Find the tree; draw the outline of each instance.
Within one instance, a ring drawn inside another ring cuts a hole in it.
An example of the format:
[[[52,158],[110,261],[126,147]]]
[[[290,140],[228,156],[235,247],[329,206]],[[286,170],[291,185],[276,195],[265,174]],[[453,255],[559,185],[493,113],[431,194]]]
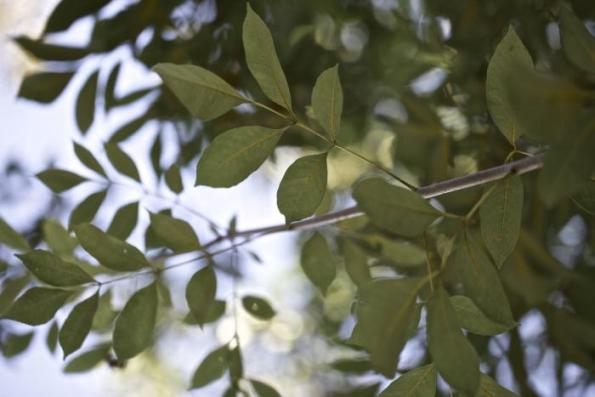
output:
[[[352,2],[255,3],[244,8],[232,2],[139,1],[106,18],[99,12],[110,2],[62,0],[49,18],[41,40],[18,37],[15,42],[38,59],[60,63],[24,79],[18,96],[46,104],[58,98],[85,57],[129,46],[136,60],[157,73],[165,84],[116,95],[120,63],[103,79],[103,69],[92,72],[80,90],[74,115],[83,136],[94,123],[101,93],[106,113],[134,102],[147,103],[147,112],[110,134],[102,153],[75,142],[73,151],[90,173],[83,175],[55,167],[42,171],[36,177],[57,194],[100,179],[101,190],[86,197],[70,212],[67,226],[46,218],[37,223],[38,234],[16,232],[5,218],[0,224],[0,241],[16,252],[18,260],[7,254],[1,298],[3,352],[25,349],[31,336],[12,333],[10,320],[35,326],[50,323],[60,309],[70,312],[61,325],[54,321],[50,329],[66,356],[77,354],[65,367],[66,371],[88,370],[104,359],[121,366],[153,345],[158,318],[173,309],[165,274],[198,262],[202,265],[186,282],[187,322],[204,328],[221,319],[229,305],[235,317],[238,303],[253,316],[266,322],[276,315],[274,304],[257,295],[233,296],[227,301],[218,299],[217,291],[222,279],[240,280],[240,252],[254,239],[286,231],[302,233],[300,268],[316,290],[312,310],[319,310],[325,298],[344,287],[336,281],[347,273],[356,290],[352,313],[320,318],[320,333],[332,344],[361,354],[327,364],[346,375],[350,387],[343,391],[324,384],[330,394],[355,396],[448,395],[447,386],[436,387],[439,375],[456,394],[472,396],[503,396],[515,394],[497,383],[505,381],[523,396],[538,395],[524,349],[555,350],[558,396],[592,388],[595,345],[593,254],[595,143],[595,38],[581,18],[595,19],[595,6],[589,2],[425,3],[423,13],[412,2],[399,5]],[[142,207],[136,202],[123,204],[105,231],[92,224],[118,173],[144,187],[134,157],[120,146],[152,121],[177,131],[176,160],[164,167],[161,158],[163,134],[158,132],[150,150],[154,176],[178,196],[185,190],[180,173],[195,168],[195,185],[227,189],[245,180],[282,146],[299,147],[301,155],[287,169],[277,189],[277,206],[286,223],[254,229],[237,229],[235,217],[223,228],[207,217],[211,236],[199,235],[193,225],[170,210],[150,213],[142,250],[126,241],[136,227]],[[285,393],[243,372],[251,363],[242,356],[242,343],[236,331],[229,343],[213,347],[188,382],[199,389],[227,375],[227,395],[274,396]],[[83,49],[49,43],[49,38],[87,15],[96,15],[89,45]],[[119,313],[112,306],[110,291],[121,282],[144,275],[149,280],[130,295]],[[350,163],[366,172],[329,186],[329,169]],[[524,320],[536,315],[545,320],[538,342],[519,332]],[[421,342],[415,367],[404,367],[398,359],[407,341]],[[104,344],[81,349],[90,332],[103,335]],[[572,385],[564,375],[565,366],[577,365],[581,374]],[[496,367],[508,360],[514,381],[506,381]],[[378,373],[377,384],[361,383],[358,373]],[[347,339],[340,332],[351,318],[356,324]],[[380,392],[380,378],[395,379]],[[368,142],[380,139],[375,154]],[[97,322],[100,311],[107,321]]]

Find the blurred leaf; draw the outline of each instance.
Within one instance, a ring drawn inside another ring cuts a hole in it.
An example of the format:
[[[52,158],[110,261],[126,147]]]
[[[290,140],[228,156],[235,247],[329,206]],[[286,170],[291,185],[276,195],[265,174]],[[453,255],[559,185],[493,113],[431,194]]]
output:
[[[242,39],[248,68],[264,93],[269,99],[291,112],[292,108],[291,96],[285,75],[283,71],[276,52],[272,36],[267,26],[258,15],[254,12],[249,4],[247,4],[246,16],[243,25]]]
[[[87,180],[87,179],[72,172],[60,169],[49,169],[36,174],[37,178],[55,193],[61,193],[74,187]]]
[[[517,243],[519,236],[522,218],[523,200],[523,185],[520,176],[513,175],[486,187],[484,192],[488,192],[491,185],[494,188],[480,207],[481,233],[488,249],[498,268],[501,267],[505,259],[509,257]]]
[[[574,14],[569,6],[565,4],[561,4],[560,11],[560,25],[562,40],[562,47],[567,58],[577,67],[588,73],[595,74],[595,38],[587,29],[582,21]]]
[[[366,359],[340,359],[333,362],[331,365],[333,369],[346,373],[353,374],[361,374],[372,371],[372,366],[370,361]]]
[[[277,193],[277,205],[281,213],[285,216],[286,222],[292,222],[313,215],[320,204],[326,192],[327,180],[327,152],[303,157],[297,160],[287,169],[279,186]]]
[[[229,130],[216,137],[203,153],[198,164],[195,185],[204,185],[214,187],[230,187],[239,183],[259,168],[262,163],[271,155],[284,130],[255,126],[246,126]]]
[[[51,219],[46,219],[43,223],[42,228],[43,238],[45,242],[51,250],[53,252],[60,255],[72,256],[74,249],[78,246],[78,241],[73,237],[68,232],[58,221]]]
[[[29,332],[24,334],[9,334],[2,343],[1,347],[3,355],[7,358],[11,358],[18,355],[26,350],[29,346],[31,342],[35,332]]]
[[[340,391],[332,393],[330,397],[376,397],[377,393],[380,386],[380,382],[369,385],[363,386],[357,386],[352,388],[345,391]]]
[[[110,289],[101,295],[98,301],[98,306],[97,310],[93,319],[92,327],[93,331],[98,332],[105,332],[112,329],[112,325],[116,317],[117,312],[113,310],[111,302],[112,293]]]
[[[426,263],[426,254],[425,250],[407,241],[397,240],[380,236],[372,236],[374,237],[366,239],[372,242],[376,242],[380,244],[382,249],[382,258],[387,260],[396,265],[406,267],[415,267],[427,264]]]
[[[134,134],[142,127],[147,123],[150,118],[148,113],[147,113],[135,118],[128,122],[120,126],[110,137],[108,142],[114,144],[118,144],[123,141],[129,138]]]
[[[69,262],[64,261],[58,256],[49,252],[41,250],[34,250],[18,256],[30,272],[32,273],[40,280],[51,285],[63,287],[64,286],[74,286],[82,284],[94,282],[95,280],[86,272],[74,264]]]
[[[255,317],[262,320],[269,320],[275,316],[276,312],[266,300],[257,296],[247,295],[242,298],[242,304],[245,310]]]
[[[320,233],[314,233],[304,244],[301,253],[301,265],[305,274],[312,283],[325,295],[329,286],[335,278],[336,272],[336,261],[326,240]]]
[[[137,168],[134,162],[130,156],[126,153],[115,143],[107,142],[104,146],[109,160],[112,165],[118,172],[131,178],[140,183],[141,183],[140,176]]]
[[[0,243],[21,251],[25,251],[30,249],[28,241],[16,231],[0,216]]]
[[[475,395],[480,383],[479,359],[474,348],[464,336],[460,329],[455,312],[444,289],[438,287],[433,293],[427,304],[427,330],[429,342],[429,351],[433,359],[435,367],[443,378],[454,388],[469,395]]]
[[[73,61],[81,59],[89,54],[89,50],[85,48],[56,45],[47,43],[40,40],[34,40],[25,36],[17,36],[13,40],[23,49],[39,60],[48,61]]]
[[[193,376],[191,389],[201,388],[209,384],[223,376],[227,370],[229,365],[229,359],[230,351],[227,345],[225,345],[210,352],[203,360],[198,367]]]
[[[153,332],[156,321],[158,298],[156,284],[153,283],[143,288],[138,290],[129,300],[116,320],[113,337],[113,348],[118,358],[122,360],[129,359],[139,354],[149,346],[153,337]]]
[[[468,331],[478,335],[484,335],[488,336],[497,335],[508,331],[511,327],[497,323],[491,320],[475,305],[471,299],[465,296],[450,296],[450,302],[456,313],[457,319],[459,324]]]
[[[254,379],[249,380],[253,387],[255,392],[256,392],[256,397],[281,397],[281,394],[280,394],[271,386],[267,384],[260,381],[258,381]]]
[[[187,284],[185,293],[187,302],[191,312],[199,325],[202,327],[207,321],[212,314],[212,311],[217,301],[215,300],[217,288],[217,281],[215,272],[212,265],[207,265],[195,273]]]
[[[353,196],[361,210],[367,214],[373,224],[390,232],[407,237],[414,237],[423,233],[430,224],[442,214],[435,209],[418,194],[397,186],[391,185],[380,178],[370,178],[356,185]]]
[[[74,227],[76,235],[82,247],[102,265],[116,271],[135,271],[145,267],[150,267],[149,263],[143,254],[138,249],[131,245],[105,233],[96,227],[90,224],[81,224]]]
[[[164,176],[166,184],[170,190],[179,195],[183,190],[183,183],[180,172],[180,168],[174,164],[167,170]]]
[[[92,221],[105,199],[107,194],[107,190],[103,190],[92,194],[88,196],[71,211],[69,221],[69,228],[79,224],[84,223],[88,223]]]
[[[90,331],[94,317],[97,311],[99,298],[99,293],[97,292],[74,307],[62,326],[59,336],[59,341],[64,353],[64,358],[80,348]]]
[[[343,104],[343,93],[338,71],[338,64],[322,72],[316,81],[315,85],[312,92],[312,97],[311,101],[313,110],[317,120],[321,123],[331,141],[335,141],[340,130]]]
[[[73,0],[61,0],[52,12],[48,19],[44,30],[44,34],[63,31],[69,28],[71,24],[80,18],[96,12],[100,10],[104,6],[110,2],[110,0],[87,0],[83,1]]]
[[[480,379],[480,384],[479,389],[475,397],[518,397],[516,394],[505,388],[499,385],[491,378],[485,374],[481,374]]]
[[[160,240],[169,248],[176,253],[180,253],[200,250],[201,248],[198,238],[192,226],[185,221],[170,216],[165,214],[154,213],[150,213],[151,227]]]
[[[119,208],[116,212],[108,228],[107,233],[119,239],[124,240],[128,238],[136,226],[138,219],[138,214],[139,202],[135,201]]]
[[[116,86],[119,75],[121,68],[122,63],[117,63],[111,70],[104,88],[104,97],[105,113],[109,112],[116,104],[116,98],[115,94]]]
[[[46,338],[46,345],[51,353],[55,352],[58,341],[58,336],[59,330],[57,321],[53,321],[48,331]]]
[[[33,287],[20,296],[8,310],[3,314],[2,318],[14,320],[29,325],[41,325],[51,320],[55,314],[63,305],[70,296],[73,295],[74,291],[41,287]]]
[[[585,184],[583,188],[573,197],[573,201],[583,210],[587,212],[592,215],[595,215],[595,181],[591,180]]]
[[[99,71],[98,70],[91,74],[79,92],[76,104],[76,117],[77,125],[82,134],[85,134],[92,124],[95,116],[95,105]]]
[[[244,373],[242,357],[241,351],[238,345],[229,351],[229,370],[230,376],[232,383],[238,382],[244,377]]]
[[[75,357],[68,362],[64,369],[64,373],[76,373],[85,372],[90,370],[103,361],[107,359],[110,348],[110,344],[102,344]]]
[[[214,322],[218,320],[225,314],[226,306],[226,302],[222,300],[215,300],[214,304],[210,308],[209,312],[204,319],[204,324],[210,323]],[[199,325],[195,317],[191,311],[184,319],[184,323],[191,325]]]
[[[361,287],[371,280],[370,270],[367,261],[367,257],[363,250],[356,244],[346,239],[343,248],[343,255],[345,262],[345,268],[349,276],[356,286]]]
[[[77,157],[82,164],[89,169],[97,173],[102,176],[107,178],[105,171],[101,165],[95,157],[92,152],[76,142],[73,142],[74,147],[74,151]]]
[[[4,314],[7,308],[9,308],[22,290],[24,288],[28,285],[30,280],[29,275],[26,274],[17,278],[7,278],[3,281],[2,286],[0,289],[0,314]]]
[[[160,129],[155,136],[154,141],[150,149],[150,158],[152,167],[154,171],[157,176],[161,175],[162,171],[161,166],[161,158],[162,150],[161,135],[162,131]]]
[[[18,96],[19,97],[42,103],[49,103],[58,98],[70,81],[74,73],[72,72],[42,72],[30,75],[29,75],[24,78],[19,89]]]
[[[208,120],[216,118],[222,115],[241,103],[249,102],[250,101],[239,94],[233,87],[215,74],[203,68],[192,65],[178,65],[162,63],[155,66],[153,69],[162,79],[167,87],[171,90],[192,115],[202,120]]]
[[[403,396],[414,397],[433,397],[436,393],[437,374],[433,364],[430,364],[425,366],[406,372],[390,384],[387,388],[383,390],[379,397],[399,397]]]

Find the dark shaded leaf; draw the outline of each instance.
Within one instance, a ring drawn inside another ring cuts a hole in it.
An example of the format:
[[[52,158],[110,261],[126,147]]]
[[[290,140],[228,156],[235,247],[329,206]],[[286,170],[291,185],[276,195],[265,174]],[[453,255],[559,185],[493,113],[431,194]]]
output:
[[[30,332],[23,334],[9,334],[3,341],[0,347],[5,358],[11,358],[18,355],[26,350],[29,346],[32,339],[34,335],[34,332]]]
[[[201,388],[209,384],[223,376],[229,367],[229,357],[230,351],[227,345],[225,345],[213,351],[207,355],[198,367],[193,376],[191,389]]]
[[[104,177],[107,177],[105,171],[101,165],[92,153],[87,149],[83,146],[77,143],[78,142],[73,142],[74,147],[74,151],[79,161],[89,169],[95,172]]]
[[[107,233],[119,239],[124,240],[128,238],[136,226],[137,225],[138,217],[139,202],[137,201],[125,205],[119,208],[115,214],[108,228]]]
[[[104,6],[110,2],[110,0],[87,0],[83,1],[73,0],[62,0],[53,10],[46,23],[44,34],[58,32],[68,29],[73,22],[83,17],[94,13],[100,10]]]
[[[42,103],[49,103],[58,98],[70,81],[74,73],[72,72],[42,72],[30,75],[29,75],[24,78],[19,89],[18,96],[19,97]]]
[[[262,298],[250,295],[242,297],[242,304],[245,310],[255,317],[264,320],[269,320],[275,316],[276,312],[266,300]]]
[[[209,314],[204,318],[204,324],[210,323],[214,322],[218,320],[225,314],[226,306],[226,302],[222,300],[215,300],[214,304],[210,308]],[[190,312],[183,320],[185,324],[192,325],[199,325],[194,315]]]
[[[37,174],[36,177],[55,193],[61,193],[74,187],[87,180],[86,178],[72,172],[60,169],[48,169]]]
[[[183,190],[183,184],[180,172],[180,168],[174,164],[167,170],[164,176],[166,184],[170,190],[179,195]]]
[[[561,4],[560,11],[560,25],[562,40],[562,47],[567,58],[576,66],[588,73],[595,74],[595,38],[588,30],[582,21],[574,14],[569,6],[565,4]]]
[[[48,331],[46,338],[46,345],[51,353],[54,353],[57,346],[58,340],[58,336],[59,330],[57,321],[53,321]]]
[[[87,197],[76,207],[72,211],[70,215],[69,222],[69,228],[79,224],[91,222],[95,217],[95,216],[105,199],[107,194],[107,190],[103,190],[92,194]]]
[[[131,178],[135,180],[140,183],[141,182],[139,173],[137,168],[134,162],[130,156],[121,149],[120,149],[118,145],[114,143],[109,142],[104,145],[109,160],[112,165],[118,172]]]
[[[73,263],[64,261],[58,256],[49,252],[41,250],[34,250],[18,256],[30,272],[34,274],[39,280],[54,286],[73,286],[96,281],[87,273]]]
[[[255,380],[256,379],[250,379],[250,383],[251,383],[253,387],[255,392],[257,393],[257,397],[281,397],[281,394],[276,391],[273,387],[263,382]]]
[[[99,298],[99,293],[97,292],[74,307],[62,326],[59,336],[59,341],[64,353],[64,359],[73,352],[78,350],[90,332],[94,317],[97,311]]]
[[[89,50],[85,48],[66,46],[57,45],[46,43],[40,40],[34,40],[25,36],[18,36],[13,39],[20,47],[39,60],[48,61],[74,61],[82,58],[89,54]]]
[[[79,92],[79,94],[76,103],[76,119],[77,125],[82,134],[85,134],[92,124],[95,116],[95,104],[99,72],[98,70],[89,76],[89,77]]]

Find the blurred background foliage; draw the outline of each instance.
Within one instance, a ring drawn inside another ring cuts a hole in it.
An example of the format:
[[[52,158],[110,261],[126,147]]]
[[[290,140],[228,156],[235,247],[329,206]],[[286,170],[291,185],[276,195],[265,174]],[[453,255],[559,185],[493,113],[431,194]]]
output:
[[[307,118],[312,86],[321,70],[339,63],[345,100],[341,140],[383,164],[397,169],[419,186],[501,164],[512,149],[487,114],[485,96],[486,70],[490,56],[510,25],[514,26],[538,67],[592,89],[595,81],[568,61],[562,52],[557,17],[561,2],[552,0],[468,0],[464,1],[412,0],[254,0],[250,2],[271,29],[297,109],[304,109]],[[204,145],[222,131],[250,121],[270,126],[280,125],[275,116],[243,106],[215,120],[203,123],[191,118],[172,93],[162,87],[150,68],[159,62],[190,63],[206,67],[249,95],[261,95],[244,62],[241,33],[246,4],[236,0],[62,0],[51,12],[41,33],[13,36],[13,41],[30,57],[33,70],[24,77],[17,96],[41,104],[59,101],[64,90],[74,83],[78,92],[73,114],[82,135],[74,138],[81,142],[93,135],[96,140],[123,143],[136,140],[143,143],[132,157],[149,159],[155,186],[172,165],[192,170]],[[526,325],[497,337],[470,336],[483,361],[482,369],[522,395],[581,396],[591,390],[595,368],[595,235],[592,194],[568,199],[549,209],[535,195],[536,175],[526,175],[525,186],[524,229],[515,252],[501,273],[516,318]],[[324,353],[346,336],[353,290],[345,274],[336,280],[326,300],[316,296],[304,306],[303,320],[294,311],[277,326],[287,328],[280,334],[288,336],[298,327],[287,353],[297,359],[296,381],[314,385],[309,395],[374,396],[381,378],[370,374],[365,359],[351,359],[331,365]],[[331,157],[327,208],[341,207],[348,195],[344,192],[366,170],[362,164],[339,154]],[[31,221],[24,232],[32,246],[43,240],[51,247],[52,234],[64,232],[47,218],[61,218],[73,205],[56,196],[44,204],[43,216]],[[31,282],[7,250],[0,247],[0,312]],[[0,199],[4,202],[18,201],[29,185],[27,165],[17,160],[8,163],[0,176]],[[0,333],[4,357],[8,360],[26,350],[33,333],[20,333],[1,322]],[[285,135],[270,170],[284,153],[319,146],[320,142],[298,131]],[[366,235],[364,245],[380,269],[387,264],[391,242],[377,235]],[[462,211],[478,200],[480,188],[449,195],[441,201],[451,211]],[[595,1],[577,0],[570,2],[576,14],[595,30]],[[422,332],[412,341],[414,354],[403,371],[425,361]],[[100,349],[89,363],[106,361],[117,368],[121,363],[111,362]],[[84,39],[68,33],[83,25],[91,27]],[[147,358],[142,371],[160,365],[157,359]],[[11,5],[5,1],[0,15],[8,15]],[[108,308],[104,319],[108,324],[115,314]],[[539,384],[549,378],[547,391]],[[524,141],[527,150],[540,150]],[[163,152],[171,153],[165,162]],[[413,251],[408,259],[417,260]]]

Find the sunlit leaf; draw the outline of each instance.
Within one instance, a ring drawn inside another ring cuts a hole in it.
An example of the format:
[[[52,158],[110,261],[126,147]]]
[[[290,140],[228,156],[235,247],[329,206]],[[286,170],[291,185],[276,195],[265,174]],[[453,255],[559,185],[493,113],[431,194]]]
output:
[[[20,296],[2,317],[30,325],[38,325],[43,324],[51,320],[58,309],[60,309],[66,301],[74,292],[74,291],[41,287],[35,287],[28,290]]]
[[[311,102],[314,113],[317,119],[323,127],[332,141],[335,140],[340,130],[343,104],[343,94],[338,72],[338,64],[324,71],[317,79],[313,89]]]
[[[15,249],[23,251],[29,250],[30,248],[29,244],[26,239],[22,236],[16,231],[0,216],[0,243],[8,246]]]
[[[41,72],[24,77],[17,95],[19,97],[42,103],[49,103],[58,98],[70,81],[74,74],[73,72]]]
[[[77,125],[82,134],[85,134],[92,124],[95,116],[95,104],[99,71],[96,71],[92,74],[91,74],[79,92],[79,94],[76,103],[76,117]]]
[[[74,307],[62,326],[59,336],[59,341],[64,353],[64,359],[73,352],[78,350],[90,332],[94,317],[97,311],[99,298],[99,293],[97,292]]]
[[[250,383],[251,383],[257,395],[257,397],[281,397],[281,394],[278,392],[271,386],[263,382],[255,380],[256,379],[250,379]]]
[[[193,376],[191,387],[191,389],[200,388],[209,384],[223,376],[229,367],[229,359],[230,351],[227,345],[225,345],[209,353],[203,360],[198,367]]]
[[[272,36],[267,26],[258,15],[254,12],[249,4],[247,4],[246,16],[243,25],[242,39],[246,58],[246,62],[250,71],[262,90],[269,99],[288,110],[292,109],[291,97],[287,81],[276,52]]]
[[[301,253],[301,265],[305,274],[312,283],[325,295],[329,286],[334,279],[336,274],[336,261],[326,240],[320,233],[314,233],[304,244]]]
[[[177,194],[181,193],[183,190],[183,184],[180,172],[180,168],[176,165],[172,165],[165,173],[164,178],[165,176],[165,181],[168,187],[172,191]]]
[[[129,300],[116,320],[113,337],[113,348],[118,358],[123,360],[132,358],[140,353],[149,346],[153,338],[153,331],[155,326],[157,310],[158,300],[156,284],[153,283],[135,292]]]
[[[34,40],[25,36],[18,36],[13,39],[20,47],[39,60],[48,61],[71,61],[78,60],[89,54],[89,50],[85,48],[66,46],[51,44],[38,40]]]
[[[92,152],[77,142],[73,142],[74,150],[75,153],[80,162],[84,165],[89,169],[95,172],[104,177],[107,177],[105,171],[99,162],[95,157]]]
[[[327,153],[322,153],[303,157],[295,161],[287,170],[284,175],[277,192],[277,205],[281,213],[285,216],[286,222],[292,222],[313,215],[320,204],[325,194],[327,183]]]
[[[139,173],[137,168],[134,162],[130,156],[125,152],[115,143],[108,142],[104,146],[109,160],[112,165],[118,172],[131,178],[135,180],[140,183],[141,182]]]
[[[86,272],[74,264],[69,262],[64,261],[58,256],[49,252],[41,250],[34,250],[18,256],[30,272],[34,274],[40,280],[54,286],[73,286],[96,281]]]
[[[567,58],[576,66],[588,73],[595,74],[595,38],[588,30],[584,24],[572,11],[569,6],[565,4],[561,4],[560,9],[560,24],[562,43],[562,47]]]
[[[434,397],[436,393],[437,374],[433,364],[431,364],[409,371],[400,376],[397,380],[393,381],[378,397],[401,397],[405,396],[410,397]]]
[[[500,334],[509,330],[512,327],[499,324],[485,316],[481,310],[475,305],[471,299],[465,296],[451,296],[450,299],[451,304],[456,313],[457,319],[459,324],[468,331],[478,335],[486,335],[488,336]]]
[[[86,178],[72,172],[60,169],[48,169],[37,174],[36,177],[55,193],[61,193],[74,187],[87,180]]]
[[[371,178],[357,184],[353,193],[353,197],[357,201],[358,207],[367,214],[373,224],[390,232],[409,237],[413,237],[422,234],[426,229],[441,213],[435,209],[425,200],[419,194],[397,186],[391,185],[380,178]]]
[[[92,369],[100,363],[106,360],[111,346],[108,344],[102,344],[77,356],[71,359],[67,364],[64,369],[64,373],[77,373],[84,372],[88,371]]]
[[[266,300],[260,297],[255,296],[251,295],[247,295],[242,298],[242,304],[245,310],[255,317],[264,320],[269,320],[275,316],[276,312]]]
[[[107,233],[119,239],[123,240],[129,237],[132,232],[137,225],[138,217],[139,202],[137,201],[125,205],[119,208],[116,212],[107,230]]]
[[[91,222],[94,218],[105,199],[107,194],[107,190],[103,190],[92,194],[88,196],[72,210],[69,220],[69,225],[70,227],[74,226],[78,224]]]
[[[201,327],[207,322],[217,301],[215,300],[217,287],[217,281],[215,272],[212,265],[208,265],[196,272],[187,284],[185,293],[187,302],[192,314],[197,322]]]
[[[198,250],[201,249],[198,238],[194,230],[190,224],[183,220],[175,218],[165,214],[151,213],[150,216],[152,229],[158,237],[166,246],[174,251],[180,253]]]
[[[433,293],[427,305],[427,331],[429,342],[429,350],[436,368],[442,377],[454,388],[469,395],[475,395],[480,383],[479,359],[475,350],[468,340],[464,337],[457,320],[455,312],[444,289],[438,287]]]
[[[218,136],[214,140],[207,148],[199,160],[196,177],[196,185],[205,185],[213,187],[230,187],[242,181],[257,169],[272,153],[284,130],[255,126],[247,126],[229,130]]]

